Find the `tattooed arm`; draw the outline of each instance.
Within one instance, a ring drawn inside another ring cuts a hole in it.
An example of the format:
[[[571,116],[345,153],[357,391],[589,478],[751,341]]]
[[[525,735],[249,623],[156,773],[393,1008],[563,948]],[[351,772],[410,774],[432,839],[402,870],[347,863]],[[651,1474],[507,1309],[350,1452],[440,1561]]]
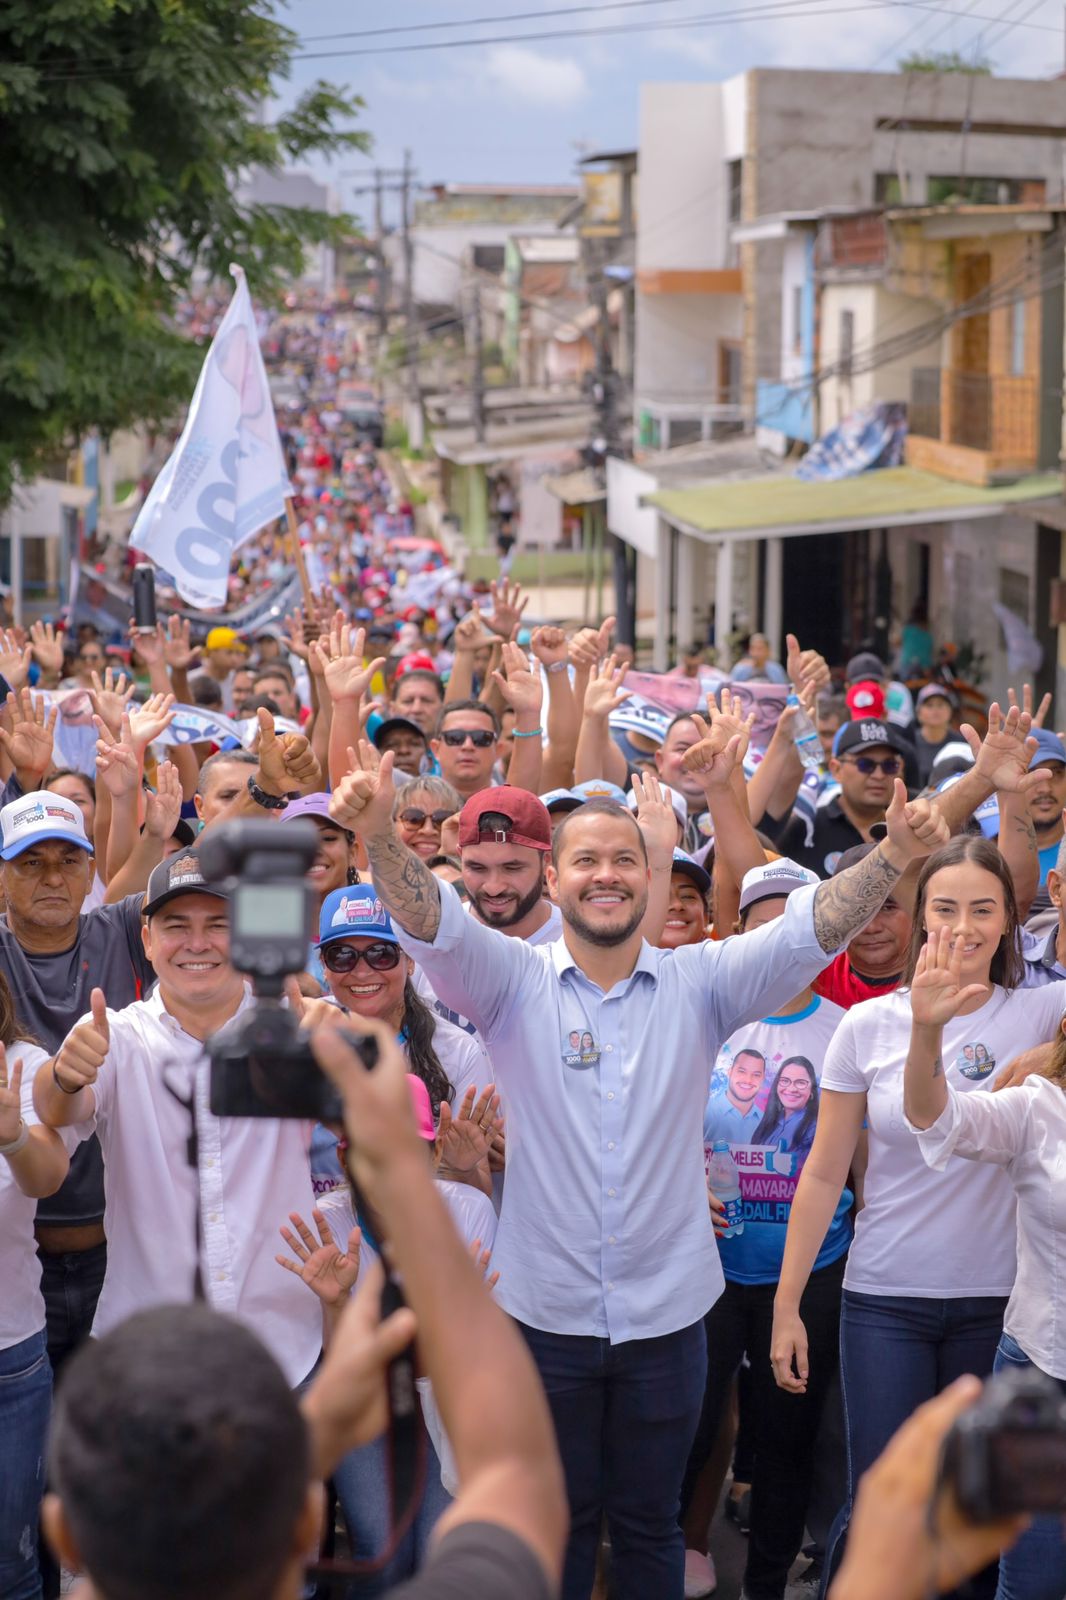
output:
[[[393,829],[390,821],[390,832],[364,836],[374,886],[395,922],[419,941],[431,942],[436,936],[440,921],[440,900],[439,881],[419,857],[404,845]]]
[[[886,815],[889,836],[859,863],[819,885],[814,902],[815,931],[820,947],[828,954],[839,950],[873,918],[911,862],[929,854],[948,841],[948,831],[935,802],[921,800],[907,803],[904,785],[896,779],[894,797]]]
[[[358,757],[350,749],[351,768],[335,786],[330,805],[331,815],[340,825],[360,835],[366,848],[374,886],[393,919],[403,930],[418,940],[429,942],[435,938],[440,922],[440,896],[438,880],[398,837],[392,819],[395,791],[392,778],[393,758],[390,752],[381,758],[372,743],[360,741]]]

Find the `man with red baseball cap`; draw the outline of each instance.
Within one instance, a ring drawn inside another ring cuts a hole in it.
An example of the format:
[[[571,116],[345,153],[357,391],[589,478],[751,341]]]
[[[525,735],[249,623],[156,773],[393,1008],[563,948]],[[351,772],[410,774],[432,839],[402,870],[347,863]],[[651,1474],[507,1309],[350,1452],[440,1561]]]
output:
[[[460,813],[459,830],[460,855],[471,911],[483,924],[535,944],[550,942],[561,934],[561,915],[558,907],[546,898],[544,867],[553,842],[550,817],[541,799],[525,790],[505,785],[481,791],[468,800]]]

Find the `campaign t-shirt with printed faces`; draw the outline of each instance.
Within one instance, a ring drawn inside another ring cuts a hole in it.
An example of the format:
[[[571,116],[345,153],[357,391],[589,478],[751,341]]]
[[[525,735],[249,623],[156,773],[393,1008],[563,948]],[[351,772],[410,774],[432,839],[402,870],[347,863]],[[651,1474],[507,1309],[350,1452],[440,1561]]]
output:
[[[863,1208],[857,1219],[844,1287],[863,1294],[947,1298],[1010,1295],[1015,1273],[1015,1194],[1009,1178],[1000,1167],[953,1157],[941,1172],[927,1166],[903,1110],[904,1067],[911,1033],[910,992],[903,990],[853,1006],[839,1027],[826,1058],[821,1088],[843,1093],[865,1093],[869,1146]],[[960,1093],[989,1093],[1000,1071],[1024,1050],[1055,1038],[1066,1003],[1065,988],[1055,985],[1009,992],[997,985],[985,1005],[944,1025],[942,1058],[948,1083]]]
[[[727,1140],[738,1171],[744,1226],[742,1233],[718,1241],[725,1279],[750,1284],[775,1283],[780,1275],[786,1230],[799,1177],[813,1141],[819,1106],[819,1085],[825,1053],[845,1012],[839,1006],[815,996],[804,1010],[789,1016],[765,1018],[735,1031],[722,1046],[715,1065],[704,1120],[705,1151],[709,1162],[714,1141]],[[847,1251],[851,1237],[852,1192],[845,1188],[814,1264],[814,1271],[833,1263]]]

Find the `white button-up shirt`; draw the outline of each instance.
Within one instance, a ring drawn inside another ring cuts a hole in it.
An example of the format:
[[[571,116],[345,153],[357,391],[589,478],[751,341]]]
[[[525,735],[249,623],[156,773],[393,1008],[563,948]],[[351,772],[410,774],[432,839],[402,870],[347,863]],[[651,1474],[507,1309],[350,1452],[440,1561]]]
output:
[[[741,937],[666,952],[643,943],[633,974],[605,993],[578,969],[563,939],[536,948],[484,926],[466,913],[451,886],[441,884],[441,924],[432,945],[397,933],[444,1003],[472,1019],[488,1046],[507,1108],[507,1178],[492,1265],[501,1275],[495,1297],[513,1317],[543,1330],[623,1341],[664,1335],[698,1321],[723,1290],[723,1278],[709,1216],[704,1166],[703,1113],[719,1045],[740,1025],[775,1011],[803,990],[831,958],[819,947],[813,924],[814,886],[791,894],[783,917]]]
[[[245,1322],[266,1344],[294,1387],[311,1371],[321,1349],[321,1308],[299,1279],[277,1266],[278,1230],[294,1210],[309,1220],[314,1202],[308,1156],[311,1124],[298,1121],[215,1117],[209,1110],[210,1064],[202,1042],[189,1035],[165,1008],[157,985],[148,999],[108,1013],[111,1047],[94,1085],[95,1117],[77,1128],[83,1139],[98,1133],[105,1161],[105,1226],[108,1243],[107,1271],[93,1326],[93,1335],[102,1336],[133,1312],[164,1303],[191,1300],[196,1266],[196,1215],[200,1217],[202,1278],[208,1304]],[[198,1149],[198,1171],[188,1165],[190,1113],[167,1088],[168,1082],[183,1100],[193,1099]],[[240,1010],[254,1003],[248,993]]]
[[[949,1082],[946,1109],[931,1127],[920,1131],[912,1125],[927,1165],[942,1171],[954,1155],[1004,1168],[1017,1193],[1017,1273],[1004,1320],[1004,1328],[1036,1366],[1060,1380],[1066,1380],[1066,1093],[1060,1085],[1034,1073],[1022,1085],[993,1093],[958,1093]],[[974,1218],[975,1225],[1002,1226],[1001,1218]]]

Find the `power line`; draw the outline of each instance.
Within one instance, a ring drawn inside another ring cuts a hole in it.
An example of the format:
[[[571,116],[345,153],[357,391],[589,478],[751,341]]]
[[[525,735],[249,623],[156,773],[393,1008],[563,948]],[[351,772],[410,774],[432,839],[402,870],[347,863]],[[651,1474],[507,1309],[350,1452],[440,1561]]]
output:
[[[681,0],[595,0],[595,2],[526,12],[497,14],[489,16],[407,24],[318,35],[302,36],[300,43],[334,42],[349,38],[361,39],[387,35],[406,34],[460,27],[495,26],[521,21],[537,21],[547,18],[615,10],[641,9],[650,6],[681,3]]]
[[[708,14],[693,18],[630,24],[611,25],[580,29],[558,30],[390,45],[338,51],[297,53],[293,60],[311,60],[444,50],[517,42],[531,42],[569,38],[595,37],[725,25],[746,19],[765,20],[788,13],[779,6],[772,9],[753,8],[729,13]],[[924,0],[873,0],[865,5],[811,9],[790,13],[802,17],[834,15],[857,10],[867,11],[901,6],[914,10],[942,14],[951,8]],[[1062,30],[1056,26],[1027,22],[1018,25],[1060,36]],[[971,20],[999,23],[1002,17],[977,14]]]

